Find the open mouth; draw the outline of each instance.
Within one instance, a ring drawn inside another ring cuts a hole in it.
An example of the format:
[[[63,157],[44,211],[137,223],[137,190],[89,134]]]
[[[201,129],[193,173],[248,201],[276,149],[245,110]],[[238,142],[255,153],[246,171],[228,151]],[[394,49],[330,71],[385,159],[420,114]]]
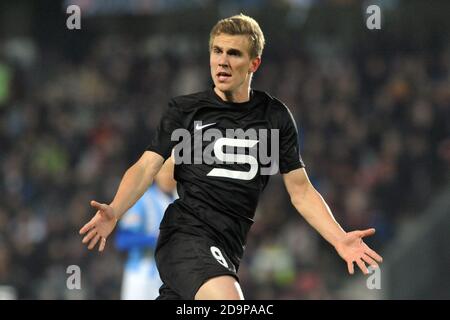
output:
[[[225,81],[231,77],[231,74],[226,72],[219,72],[216,74],[220,82],[221,80],[221,82]]]

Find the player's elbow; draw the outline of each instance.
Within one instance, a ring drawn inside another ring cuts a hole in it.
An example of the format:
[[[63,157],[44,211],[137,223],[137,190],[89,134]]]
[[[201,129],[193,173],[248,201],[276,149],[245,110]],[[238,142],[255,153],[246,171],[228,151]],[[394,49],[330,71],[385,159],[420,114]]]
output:
[[[290,197],[291,203],[295,208],[299,208],[297,207],[301,206],[302,201],[301,200],[299,196],[295,195],[291,195]]]
[[[304,205],[307,199],[306,198],[308,194],[310,186],[312,186],[308,183],[301,183],[303,184],[296,185],[290,193],[290,199],[292,204],[295,208],[300,210]]]

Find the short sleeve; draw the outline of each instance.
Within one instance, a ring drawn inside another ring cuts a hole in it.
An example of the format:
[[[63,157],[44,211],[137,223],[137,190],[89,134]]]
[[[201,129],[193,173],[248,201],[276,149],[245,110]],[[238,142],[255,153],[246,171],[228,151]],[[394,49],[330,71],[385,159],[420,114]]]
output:
[[[152,151],[158,153],[165,159],[169,158],[171,154],[173,148],[178,141],[172,141],[171,138],[173,131],[179,128],[182,128],[182,117],[181,112],[175,102],[171,100],[168,107],[163,114],[155,134],[147,148],[148,151]]]
[[[299,168],[306,167],[302,160],[299,147],[299,137],[297,127],[294,119],[289,109],[283,104],[281,107],[283,109],[280,115],[279,123],[280,133],[280,173],[284,174]]]

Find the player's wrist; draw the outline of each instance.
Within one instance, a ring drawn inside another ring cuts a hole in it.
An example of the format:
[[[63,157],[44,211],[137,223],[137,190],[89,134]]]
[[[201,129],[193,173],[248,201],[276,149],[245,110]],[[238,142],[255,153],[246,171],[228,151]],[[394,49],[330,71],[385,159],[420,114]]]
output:
[[[109,205],[111,207],[112,211],[112,216],[116,224],[120,220],[121,216],[119,213],[119,211],[116,207],[113,202]]]
[[[345,240],[347,234],[344,230],[342,233],[343,234],[337,235],[334,237],[333,237],[332,241],[330,241],[332,245],[335,249],[339,249],[341,247]]]

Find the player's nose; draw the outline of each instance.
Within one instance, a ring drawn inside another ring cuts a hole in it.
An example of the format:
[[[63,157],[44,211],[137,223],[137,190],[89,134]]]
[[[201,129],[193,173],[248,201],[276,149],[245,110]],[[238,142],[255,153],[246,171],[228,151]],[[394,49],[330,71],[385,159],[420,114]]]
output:
[[[218,62],[219,66],[228,66],[228,62],[227,57],[225,54],[223,54],[218,58]]]
[[[229,64],[225,63],[221,64],[219,64],[218,71],[219,72],[224,72],[229,73],[231,68]]]

